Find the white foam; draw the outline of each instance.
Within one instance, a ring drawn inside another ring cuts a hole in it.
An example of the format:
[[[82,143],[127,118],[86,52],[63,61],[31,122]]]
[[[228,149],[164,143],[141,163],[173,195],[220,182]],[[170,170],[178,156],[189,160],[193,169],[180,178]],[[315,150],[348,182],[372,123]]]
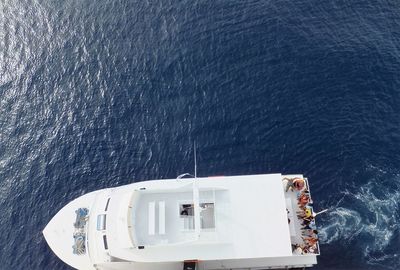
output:
[[[360,187],[358,192],[352,193],[347,190],[343,192],[345,198],[340,201],[339,205],[332,209],[326,214],[321,216],[319,225],[323,228],[319,229],[320,237],[322,243],[332,243],[337,241],[350,243],[350,241],[362,235],[366,239],[363,248],[363,254],[367,262],[371,264],[378,264],[386,260],[396,258],[399,254],[389,254],[383,253],[395,236],[396,230],[400,229],[400,222],[398,213],[400,212],[400,188],[399,177],[396,176],[392,183],[397,188],[390,187],[382,183],[381,179],[377,178],[373,179],[366,184]],[[380,257],[372,256],[378,252],[384,254]],[[379,176],[386,177],[381,175],[383,171],[379,171]]]

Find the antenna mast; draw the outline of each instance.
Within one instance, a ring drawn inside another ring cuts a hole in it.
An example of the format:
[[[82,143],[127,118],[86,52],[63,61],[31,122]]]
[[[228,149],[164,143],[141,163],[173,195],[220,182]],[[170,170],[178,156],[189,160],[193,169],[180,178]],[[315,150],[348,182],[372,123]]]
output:
[[[196,141],[194,141],[194,174],[196,180],[197,177],[197,163],[196,148]]]

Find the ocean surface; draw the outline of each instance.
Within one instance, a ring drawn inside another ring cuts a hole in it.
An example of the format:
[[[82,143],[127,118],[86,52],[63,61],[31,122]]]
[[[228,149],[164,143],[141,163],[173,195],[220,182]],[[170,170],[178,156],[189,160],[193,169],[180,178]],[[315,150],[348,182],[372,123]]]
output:
[[[174,178],[183,172],[193,172],[193,141],[198,143],[198,176],[270,173],[304,173],[309,179],[316,210],[329,208],[329,212],[318,216],[322,252],[317,269],[399,269],[400,260],[400,1],[320,0],[209,1],[65,0],[0,0],[0,270],[64,270],[71,269],[54,255],[45,242],[41,232],[49,220],[69,201],[90,191],[144,180]]]

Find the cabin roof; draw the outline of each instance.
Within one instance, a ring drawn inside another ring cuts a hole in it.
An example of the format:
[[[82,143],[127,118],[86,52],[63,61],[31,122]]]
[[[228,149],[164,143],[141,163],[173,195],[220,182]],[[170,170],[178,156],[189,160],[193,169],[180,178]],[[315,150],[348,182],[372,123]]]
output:
[[[145,190],[136,190],[136,196],[132,210],[132,237],[136,242],[136,246],[144,244],[145,249],[134,249],[135,260],[148,261],[169,261],[191,259],[206,260],[236,258],[279,257],[292,255],[290,234],[286,210],[286,205],[281,174],[234,176],[174,180],[150,183],[154,181],[141,183],[143,187],[149,184]],[[214,228],[210,228],[190,231],[182,229],[182,219],[179,214],[179,206],[181,202],[189,203],[193,200],[202,203],[213,203],[215,220]],[[110,253],[127,259],[127,252],[121,252],[111,248]],[[189,188],[195,187],[199,192],[194,191]],[[173,185],[177,185],[174,192]],[[168,186],[168,191],[164,188]]]

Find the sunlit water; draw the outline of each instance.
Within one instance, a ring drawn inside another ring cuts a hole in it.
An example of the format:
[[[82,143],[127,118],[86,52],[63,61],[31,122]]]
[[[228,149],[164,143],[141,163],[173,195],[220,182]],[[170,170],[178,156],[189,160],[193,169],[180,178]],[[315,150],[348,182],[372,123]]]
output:
[[[70,269],[53,254],[44,241],[41,230],[63,205],[80,195],[98,189],[149,179],[175,178],[179,174],[193,171],[192,144],[196,139],[198,147],[199,176],[268,173],[303,173],[309,177],[316,209],[330,208],[330,212],[317,217],[322,241],[318,269],[397,269],[400,264],[400,105],[400,1],[151,1],[103,0],[96,1],[20,0],[2,0],[0,7],[0,269]]]

